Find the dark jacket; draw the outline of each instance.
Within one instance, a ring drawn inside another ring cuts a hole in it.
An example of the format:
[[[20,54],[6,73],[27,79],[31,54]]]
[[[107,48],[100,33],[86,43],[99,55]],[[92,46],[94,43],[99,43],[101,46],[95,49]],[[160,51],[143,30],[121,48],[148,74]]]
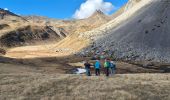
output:
[[[86,69],[90,69],[91,64],[89,63],[85,63],[84,65]]]

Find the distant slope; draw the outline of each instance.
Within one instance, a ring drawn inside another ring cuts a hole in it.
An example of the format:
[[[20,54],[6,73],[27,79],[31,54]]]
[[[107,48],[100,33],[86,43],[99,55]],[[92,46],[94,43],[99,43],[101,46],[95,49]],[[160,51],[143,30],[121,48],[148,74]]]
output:
[[[76,35],[77,33],[89,31],[102,25],[110,20],[109,16],[103,15],[105,14],[100,11],[97,11],[90,17],[86,19],[78,20],[65,20],[51,19],[46,17],[38,16],[26,16],[22,17],[15,14],[9,11],[8,11],[1,9],[1,11],[0,15],[4,17],[0,21],[0,39],[1,49],[8,47],[11,47],[28,45],[43,44],[52,43],[51,40],[54,42],[55,41],[56,43],[63,39],[69,35],[71,35],[71,37],[76,36],[76,37],[72,38],[71,41],[70,41],[65,44],[74,43],[73,40],[78,40]],[[47,36],[47,38],[43,39],[44,36]]]
[[[20,28],[18,28],[18,29],[3,33],[5,34],[0,37],[0,45],[3,47],[11,47],[27,45],[36,44],[41,44],[41,42],[45,43],[49,43],[53,41],[53,42],[55,41],[56,42],[66,37],[67,35],[67,33],[62,29],[58,28],[52,29],[52,27],[46,26],[31,26],[30,25]]]
[[[36,23],[47,25],[53,26],[56,27],[64,28],[65,30],[71,34],[74,33],[79,33],[89,31],[102,25],[110,21],[111,20],[109,16],[106,15],[102,12],[98,10],[96,10],[96,11],[93,15],[88,18],[79,20],[78,18],[78,20],[74,19],[70,20],[65,20],[53,19],[45,17],[39,16],[27,16],[23,17],[25,18],[31,22]]]
[[[111,19],[110,17],[106,15],[102,12],[100,10],[96,10],[96,11],[93,15],[88,18],[79,20],[67,21],[64,22],[63,26],[59,26],[61,27],[65,27],[66,30],[70,30],[68,31],[72,33],[67,37],[56,44],[56,48],[55,46],[54,49],[57,48],[68,48],[72,50],[73,50],[73,52],[69,54],[74,54],[86,47],[87,47],[90,42],[89,41],[90,38],[88,39],[81,37],[83,38],[78,38],[79,36],[79,34],[84,34],[86,32],[90,31],[103,25],[104,24],[108,23]]]

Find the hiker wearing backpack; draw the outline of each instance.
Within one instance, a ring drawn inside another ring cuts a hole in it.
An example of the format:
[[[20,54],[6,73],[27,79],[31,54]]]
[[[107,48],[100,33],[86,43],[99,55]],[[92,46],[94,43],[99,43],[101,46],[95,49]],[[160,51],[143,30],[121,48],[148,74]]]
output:
[[[106,59],[104,63],[105,72],[106,76],[109,76],[109,71],[110,65],[110,61]]]
[[[110,61],[110,73],[111,75],[115,74],[116,66],[115,62],[114,61]]]
[[[95,67],[95,72],[96,76],[100,76],[100,72],[101,64],[99,60],[96,60],[94,67]]]
[[[85,61],[84,65],[86,70],[86,74],[87,76],[91,76],[91,73],[90,68],[91,64],[87,61]]]

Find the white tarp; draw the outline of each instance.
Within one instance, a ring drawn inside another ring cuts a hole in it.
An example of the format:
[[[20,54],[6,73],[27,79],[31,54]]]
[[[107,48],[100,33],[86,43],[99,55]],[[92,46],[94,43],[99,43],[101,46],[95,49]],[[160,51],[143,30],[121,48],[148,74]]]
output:
[[[86,70],[82,68],[77,68],[76,74],[81,74],[86,73]]]

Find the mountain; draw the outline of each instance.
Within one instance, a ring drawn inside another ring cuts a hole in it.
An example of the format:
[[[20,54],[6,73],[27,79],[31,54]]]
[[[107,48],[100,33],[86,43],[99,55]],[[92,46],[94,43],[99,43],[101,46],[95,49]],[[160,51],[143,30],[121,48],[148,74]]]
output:
[[[80,37],[91,39],[91,42],[90,49],[86,49],[85,52],[96,51],[101,51],[99,52],[107,51],[106,55],[111,56],[116,59],[130,60],[137,61],[143,61],[164,62],[170,62],[170,43],[169,45],[170,36],[169,31],[170,15],[168,12],[170,9],[170,0],[141,0],[140,2],[134,3],[133,7],[130,8],[119,16],[114,19],[108,23],[96,29],[89,32],[83,33],[85,34],[80,34]],[[136,0],[130,0],[130,2],[136,2]]]
[[[68,31],[73,33],[71,34],[67,37],[61,41],[57,43],[55,48],[68,48],[72,50],[72,53],[70,54],[74,54],[79,51],[83,48],[87,46],[88,46],[88,45],[90,41],[87,39],[83,37],[81,38],[79,38],[79,34],[83,34],[90,31],[95,29],[107,23],[111,20],[110,16],[105,15],[102,11],[98,10],[96,10],[93,15],[88,18],[79,20],[69,21],[67,21],[67,23],[62,25],[66,25],[63,27],[68,27],[68,26],[71,28],[67,29],[71,31]]]
[[[56,42],[66,37],[69,33],[62,28],[55,27],[43,24],[35,23],[30,22],[30,21],[23,17],[6,10],[0,9],[1,13],[1,14],[3,17],[4,18],[0,20],[0,47],[10,48],[12,47],[28,45],[32,45],[45,43],[54,42],[54,41]]]
[[[36,23],[47,25],[58,27],[64,28],[67,31],[71,34],[74,33],[79,33],[91,30],[100,26],[110,21],[111,20],[109,16],[105,15],[102,11],[98,10],[95,11],[93,15],[88,18],[84,19],[76,20],[78,19],[66,20],[62,20],[49,18],[41,16],[27,16],[23,17],[25,18],[31,22]]]
[[[110,19],[111,18],[106,15],[100,10],[96,10],[89,18],[86,19],[91,19],[92,20],[94,19],[97,20],[95,19],[102,20],[104,19],[104,21],[109,21]]]
[[[34,45],[43,44],[47,44],[60,41],[61,40],[66,37],[69,33],[62,28],[57,27],[44,24],[40,24],[36,22],[34,23],[26,19],[25,17],[21,16],[18,15],[10,11],[2,9],[0,9],[0,18],[1,16],[0,23],[0,54],[5,54],[5,51],[11,48],[12,48],[20,46]]]
[[[4,18],[0,20],[0,46],[1,50],[3,48],[7,49],[16,47],[21,46],[37,45],[44,44],[48,44],[60,42],[60,41],[68,36],[71,38],[71,41],[67,42],[67,44],[71,43],[72,40],[77,40],[77,34],[80,33],[84,32],[89,31],[102,25],[110,21],[110,20],[109,16],[105,15],[101,11],[97,11],[90,17],[86,19],[76,20],[64,20],[54,19],[46,17],[40,16],[20,16],[9,11],[1,9],[1,14],[3,17]]]
[[[99,26],[104,24],[110,21],[112,19],[110,17],[106,15],[100,10],[96,10],[89,18],[79,21],[87,24],[91,24],[91,27],[99,27]]]

